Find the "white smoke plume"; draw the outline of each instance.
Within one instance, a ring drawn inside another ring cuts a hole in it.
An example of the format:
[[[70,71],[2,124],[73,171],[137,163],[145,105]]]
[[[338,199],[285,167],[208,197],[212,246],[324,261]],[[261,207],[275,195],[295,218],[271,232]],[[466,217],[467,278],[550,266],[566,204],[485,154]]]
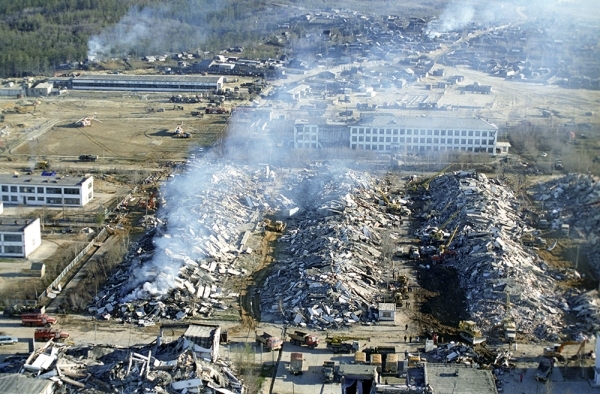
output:
[[[221,9],[226,2],[222,2],[206,0],[182,0],[180,1],[166,2],[165,4],[140,8],[132,7],[126,15],[115,25],[108,27],[99,34],[91,36],[88,42],[88,59],[92,61],[135,54],[140,56],[193,50],[203,43],[207,36],[204,28],[206,16],[210,13]]]

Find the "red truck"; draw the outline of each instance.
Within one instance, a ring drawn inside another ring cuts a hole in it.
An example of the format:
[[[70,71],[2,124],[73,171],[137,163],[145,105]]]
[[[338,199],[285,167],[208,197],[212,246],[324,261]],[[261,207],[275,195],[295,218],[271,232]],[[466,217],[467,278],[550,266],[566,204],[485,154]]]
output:
[[[27,326],[40,326],[49,327],[53,325],[57,322],[57,319],[48,315],[44,313],[25,313],[21,315],[22,325]]]
[[[36,329],[34,333],[34,341],[47,341],[51,339],[57,342],[63,341],[69,338],[69,334],[65,331],[54,329]]]

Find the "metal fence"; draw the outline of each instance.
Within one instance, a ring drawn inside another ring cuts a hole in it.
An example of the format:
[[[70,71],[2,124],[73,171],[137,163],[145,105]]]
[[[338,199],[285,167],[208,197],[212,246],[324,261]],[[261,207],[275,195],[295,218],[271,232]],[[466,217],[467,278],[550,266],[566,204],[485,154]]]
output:
[[[80,252],[70,263],[56,278],[48,287],[47,289],[51,289],[56,287],[65,276],[68,275],[71,270],[86,254],[94,245],[98,240],[106,234],[106,228],[103,228],[94,238],[94,239],[87,244]],[[43,290],[45,291],[38,297],[38,305],[47,295],[47,290]]]

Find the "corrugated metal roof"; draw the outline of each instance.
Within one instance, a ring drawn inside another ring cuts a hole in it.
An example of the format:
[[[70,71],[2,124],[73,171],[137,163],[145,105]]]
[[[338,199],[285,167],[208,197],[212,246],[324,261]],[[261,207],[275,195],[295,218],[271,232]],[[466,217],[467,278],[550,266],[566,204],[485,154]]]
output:
[[[46,394],[55,392],[52,388],[54,382],[43,379],[29,378],[20,374],[0,374],[0,393],[5,394]]]

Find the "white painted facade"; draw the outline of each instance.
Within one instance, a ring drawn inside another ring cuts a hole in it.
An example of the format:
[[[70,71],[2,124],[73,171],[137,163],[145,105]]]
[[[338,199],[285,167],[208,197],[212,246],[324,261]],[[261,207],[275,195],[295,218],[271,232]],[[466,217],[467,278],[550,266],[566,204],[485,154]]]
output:
[[[303,119],[295,120],[294,131],[294,148],[321,148],[319,141],[319,124],[315,122],[311,122]]]
[[[26,258],[41,245],[41,235],[40,218],[33,220],[18,220],[5,225],[6,220],[0,223],[0,256],[7,257]]]
[[[93,180],[92,176],[80,178],[48,176],[15,176],[0,174],[0,198],[3,204],[7,204],[41,206],[45,205],[50,206],[83,207],[94,197]]]

